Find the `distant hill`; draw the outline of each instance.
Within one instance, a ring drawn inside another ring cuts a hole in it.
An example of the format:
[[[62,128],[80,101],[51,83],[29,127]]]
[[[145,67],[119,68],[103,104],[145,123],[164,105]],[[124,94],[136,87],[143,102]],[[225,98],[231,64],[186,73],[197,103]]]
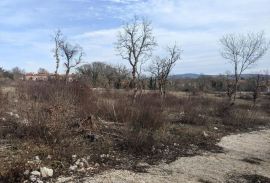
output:
[[[200,74],[190,73],[186,73],[184,74],[177,74],[170,76],[170,79],[196,79],[200,77],[201,76],[217,77],[221,75],[210,75]],[[258,76],[256,75],[258,74],[242,74],[242,78],[244,79],[248,79],[254,77]],[[267,76],[263,74],[262,76]]]
[[[183,74],[178,74],[170,76],[171,79],[195,79],[200,77],[201,75],[201,74],[187,73]]]

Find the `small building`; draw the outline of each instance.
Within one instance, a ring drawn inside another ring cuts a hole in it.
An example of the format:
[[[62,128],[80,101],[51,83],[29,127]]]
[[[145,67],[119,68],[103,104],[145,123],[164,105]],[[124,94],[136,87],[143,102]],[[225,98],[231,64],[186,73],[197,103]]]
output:
[[[27,73],[26,75],[25,73],[24,79],[28,81],[30,80],[37,81],[48,81],[49,79],[49,74],[47,73],[36,73],[38,74],[31,73]]]
[[[29,81],[45,81],[52,80],[56,79],[65,80],[65,75],[59,75],[47,73],[28,73],[24,75],[24,80]],[[76,80],[76,75],[73,73],[68,76],[67,81],[71,82],[75,80]]]

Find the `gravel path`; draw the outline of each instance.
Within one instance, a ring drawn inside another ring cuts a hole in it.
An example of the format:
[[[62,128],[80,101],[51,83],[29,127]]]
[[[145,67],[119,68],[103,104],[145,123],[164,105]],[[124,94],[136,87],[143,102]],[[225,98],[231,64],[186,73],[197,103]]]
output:
[[[148,173],[134,173],[129,171],[119,170],[114,170],[108,171],[90,178],[85,178],[78,182],[93,183],[145,183],[150,183],[155,182],[155,183],[190,182],[225,182],[228,178],[229,175],[246,174],[258,174],[266,177],[270,177],[270,130],[261,130],[256,132],[233,135],[223,137],[218,145],[224,148],[224,153],[207,153],[199,156],[189,157],[183,157],[170,164],[161,164],[157,166],[154,166],[148,169]]]

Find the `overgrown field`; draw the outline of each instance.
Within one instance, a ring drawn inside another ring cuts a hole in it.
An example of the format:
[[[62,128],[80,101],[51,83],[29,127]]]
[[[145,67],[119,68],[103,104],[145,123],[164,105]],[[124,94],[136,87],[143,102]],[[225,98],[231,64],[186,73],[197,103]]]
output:
[[[139,92],[134,100],[132,91],[119,90],[93,89],[82,83],[77,82],[69,83],[56,81],[52,82],[22,82],[17,84],[15,91],[0,93],[0,182],[22,182],[29,179],[29,172],[45,167],[53,169],[54,173],[52,177],[40,178],[44,180],[52,180],[61,175],[72,174],[78,176],[92,175],[111,168],[120,169],[127,169],[142,172],[147,164],[155,164],[161,161],[170,162],[181,156],[190,156],[198,154],[204,151],[223,151],[214,144],[223,136],[229,133],[246,131],[269,125],[270,113],[270,95],[262,95],[255,107],[251,99],[239,99],[233,106],[223,94],[218,96],[202,94],[188,94],[179,96],[174,94],[167,94],[165,98],[161,98],[158,92],[148,91]]]

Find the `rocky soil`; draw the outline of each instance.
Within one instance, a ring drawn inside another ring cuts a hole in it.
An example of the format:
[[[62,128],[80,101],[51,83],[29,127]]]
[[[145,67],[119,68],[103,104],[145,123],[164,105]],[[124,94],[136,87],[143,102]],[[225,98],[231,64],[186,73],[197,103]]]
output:
[[[241,179],[241,175],[255,175],[262,176],[266,178],[270,178],[270,130],[262,130],[253,132],[227,136],[222,138],[218,145],[224,149],[224,153],[206,153],[202,155],[191,157],[183,157],[170,164],[165,164],[165,163],[150,167],[147,169],[147,173],[136,173],[124,170],[113,170],[105,172],[102,174],[77,180],[71,177],[67,178],[59,178],[57,183],[64,182],[73,182],[98,183],[105,182],[109,183],[113,182],[118,183],[136,183],[169,182],[167,183],[176,182],[239,182],[246,181]],[[240,176],[239,181],[230,179]]]

